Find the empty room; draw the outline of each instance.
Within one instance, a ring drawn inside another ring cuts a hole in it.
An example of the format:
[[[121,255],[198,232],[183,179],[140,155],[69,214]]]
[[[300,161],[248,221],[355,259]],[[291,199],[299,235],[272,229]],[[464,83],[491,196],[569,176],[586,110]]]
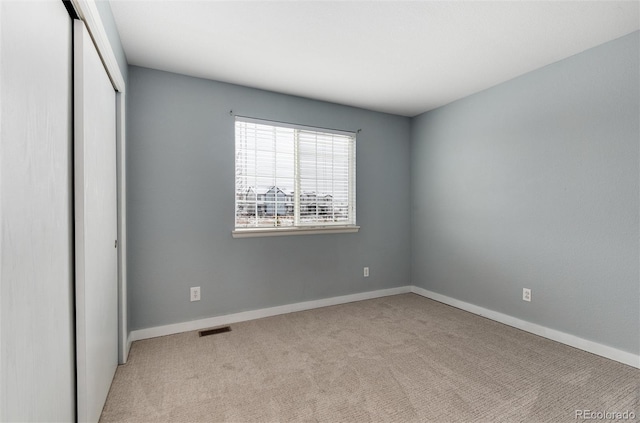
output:
[[[640,3],[636,1],[410,1],[0,0],[0,422],[522,422],[637,421],[640,417]]]

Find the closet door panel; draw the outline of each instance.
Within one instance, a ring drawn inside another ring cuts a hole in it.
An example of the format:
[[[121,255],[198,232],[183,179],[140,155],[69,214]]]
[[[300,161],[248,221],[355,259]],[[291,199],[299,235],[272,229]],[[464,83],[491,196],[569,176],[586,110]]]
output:
[[[98,421],[117,366],[118,350],[117,253],[116,130],[116,97],[114,89],[92,41],[83,23],[77,20],[74,24],[74,80],[75,156],[76,270],[76,316],[78,420],[93,422]]]
[[[75,417],[73,315],[72,156],[72,21],[62,2],[0,1],[0,291],[0,422],[73,421]]]

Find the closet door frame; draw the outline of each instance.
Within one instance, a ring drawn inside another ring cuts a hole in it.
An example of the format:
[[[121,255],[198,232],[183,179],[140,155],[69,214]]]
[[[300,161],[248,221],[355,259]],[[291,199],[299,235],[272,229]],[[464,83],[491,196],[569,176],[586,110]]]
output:
[[[126,214],[126,89],[125,82],[119,67],[96,5],[93,0],[71,0],[72,5],[78,16],[85,24],[103,62],[116,93],[116,122],[117,132],[116,143],[118,222],[118,361],[120,365],[126,363],[131,344],[128,327],[127,306],[127,246],[126,229],[127,225]]]

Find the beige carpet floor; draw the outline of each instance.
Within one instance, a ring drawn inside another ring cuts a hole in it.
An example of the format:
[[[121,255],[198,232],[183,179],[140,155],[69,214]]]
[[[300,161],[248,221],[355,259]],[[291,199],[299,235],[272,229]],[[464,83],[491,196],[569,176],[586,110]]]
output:
[[[640,417],[640,370],[533,335],[413,294],[405,294],[233,324],[231,332],[204,337],[192,332],[139,341],[132,345],[128,364],[118,367],[100,422],[526,422],[576,422],[576,410],[590,410],[594,412],[631,412]]]

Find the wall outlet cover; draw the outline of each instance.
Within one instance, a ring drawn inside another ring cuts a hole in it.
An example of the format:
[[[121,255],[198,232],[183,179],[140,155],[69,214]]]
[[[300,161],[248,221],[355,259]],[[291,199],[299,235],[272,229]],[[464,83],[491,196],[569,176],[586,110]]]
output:
[[[195,301],[199,301],[201,297],[200,287],[191,287],[190,290],[190,300],[191,302]]]

